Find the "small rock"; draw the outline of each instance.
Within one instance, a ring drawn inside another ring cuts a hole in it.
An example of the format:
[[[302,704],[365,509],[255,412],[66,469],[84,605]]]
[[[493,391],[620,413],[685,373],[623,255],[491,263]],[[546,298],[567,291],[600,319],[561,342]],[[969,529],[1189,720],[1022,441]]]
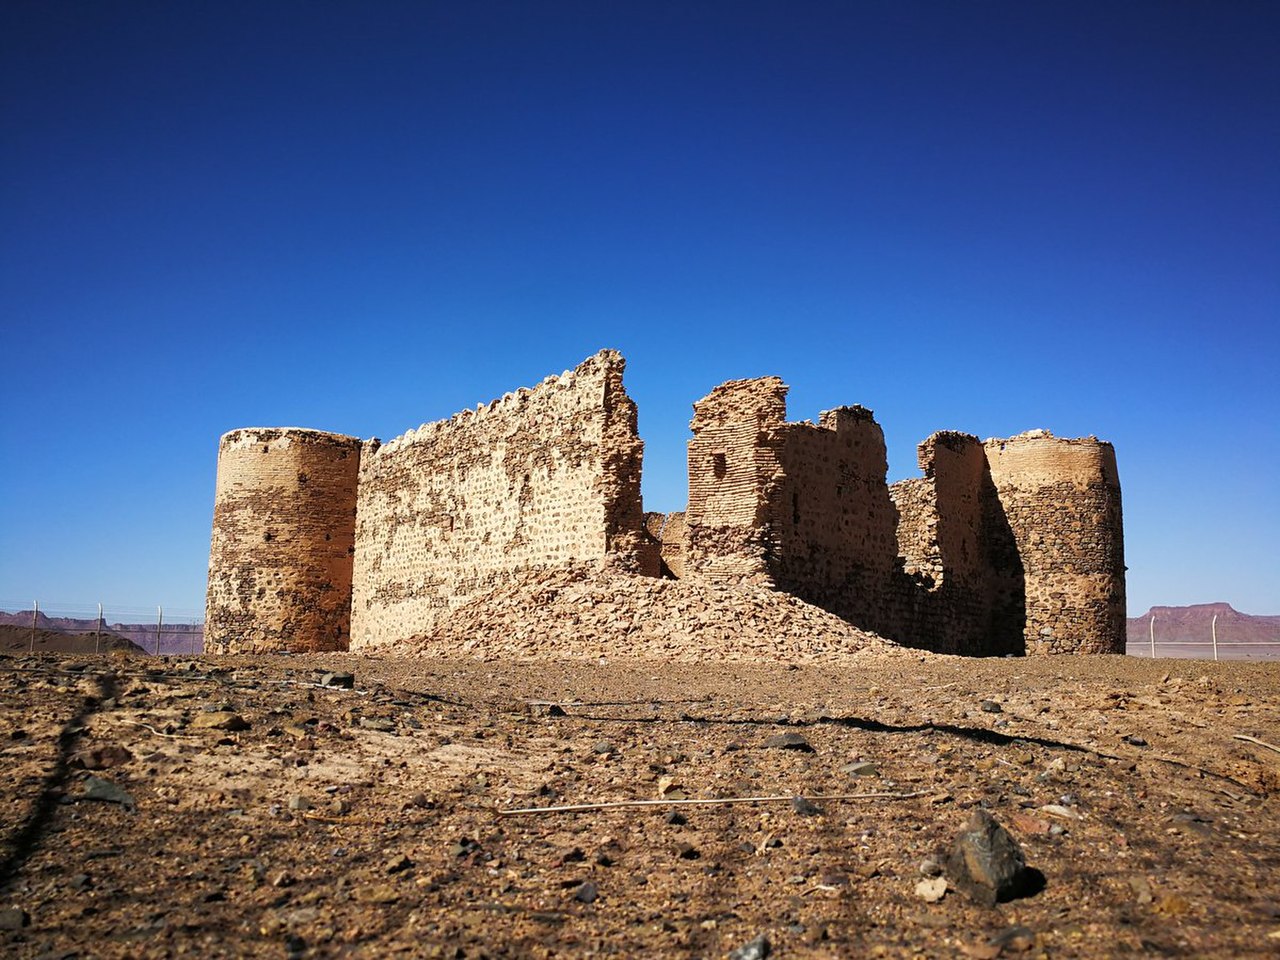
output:
[[[943,866],[938,862],[932,858],[925,858],[920,864],[918,869],[921,874],[926,877],[937,877],[942,875],[943,871]]]
[[[667,813],[664,819],[667,824],[675,826],[681,826],[686,825],[688,821],[684,814],[677,810],[673,809]]]
[[[402,854],[389,860],[385,868],[386,873],[391,874],[399,873],[414,867],[414,862],[407,856]]]
[[[941,876],[923,879],[916,884],[915,891],[916,896],[928,903],[936,903],[943,899],[948,888],[947,880]]]
[[[677,845],[676,850],[677,855],[680,859],[689,860],[695,860],[699,859],[701,855],[699,850],[688,842]]]
[[[275,874],[270,880],[271,886],[277,888],[286,888],[292,886],[296,883],[296,879],[291,873],[286,870],[282,870]]]
[[[354,893],[354,897],[361,902],[371,904],[387,904],[396,902],[401,895],[395,886],[388,884],[370,884],[357,887]]]
[[[766,935],[762,934],[752,940],[729,952],[729,960],[764,960],[770,955],[771,945]]]
[[[250,728],[250,723],[240,715],[231,711],[223,710],[198,713],[191,721],[189,725],[192,729],[209,729],[233,732],[246,730]]]
[[[1150,905],[1153,901],[1153,894],[1151,886],[1148,880],[1144,877],[1139,875],[1128,877],[1128,884],[1134,895],[1135,902],[1141,905]]]
[[[302,812],[312,809],[312,804],[307,798],[300,795],[295,795],[290,798],[288,802],[288,809],[295,812]]]
[[[947,873],[953,884],[977,903],[988,906],[1016,897],[1024,890],[1027,882],[1025,858],[1016,840],[985,810],[977,808],[953,844],[948,858]]]
[[[822,811],[819,807],[804,797],[800,796],[791,797],[791,804],[793,809],[798,815],[805,816],[814,816],[821,815]]]
[[[394,721],[386,718],[376,717],[361,717],[358,725],[362,728],[385,733],[394,732],[396,728]]]
[[[1040,812],[1062,819],[1071,820],[1077,820],[1081,819],[1079,814],[1067,807],[1060,804],[1047,804],[1038,808]]]
[[[85,769],[94,770],[106,769],[122,765],[133,759],[133,755],[126,747],[110,744],[94,748],[80,755],[76,759],[79,765]]]
[[[979,707],[982,712],[991,713],[1002,713],[1002,706],[997,702],[989,699],[985,699],[980,702]]]
[[[1183,896],[1176,894],[1170,894],[1162,897],[1155,903],[1155,910],[1165,916],[1174,917],[1183,916],[1191,911],[1191,903]]]
[[[330,672],[322,675],[319,682],[320,687],[348,689],[353,689],[355,682],[354,675],[350,673],[338,672]]]
[[[784,749],[810,753],[815,752],[813,748],[806,738],[797,733],[790,732],[768,737],[764,742],[764,746],[768,748]]]
[[[29,925],[30,921],[29,915],[22,908],[12,907],[0,908],[0,930],[20,930]]]
[[[574,896],[574,899],[585,904],[592,904],[598,899],[599,893],[597,885],[593,882],[588,881],[579,886]]]
[[[854,776],[859,776],[868,777],[879,776],[879,772],[878,768],[874,763],[866,761],[860,761],[845,765],[840,768],[841,772]]]
[[[993,946],[1006,950],[1016,952],[1024,952],[1031,949],[1035,944],[1035,933],[1029,928],[1021,925],[1011,927],[992,937],[989,942]]]
[[[592,748],[593,753],[605,756],[612,755],[617,753],[616,747],[610,742],[605,739],[594,744]]]
[[[81,799],[119,804],[131,809],[135,804],[131,795],[113,782],[93,776],[86,778],[83,785],[84,789]]]
[[[1144,747],[1148,746],[1147,741],[1142,737],[1135,735],[1127,735],[1122,738],[1124,742],[1137,747]]]

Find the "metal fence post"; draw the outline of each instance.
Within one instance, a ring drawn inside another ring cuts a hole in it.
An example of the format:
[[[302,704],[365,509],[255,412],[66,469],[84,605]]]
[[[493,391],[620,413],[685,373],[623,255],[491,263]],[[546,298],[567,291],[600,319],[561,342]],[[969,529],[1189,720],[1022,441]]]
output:
[[[98,611],[97,626],[95,636],[95,654],[101,654],[101,637],[103,625],[103,608],[100,602],[98,604]]]
[[[1219,660],[1218,648],[1216,632],[1216,623],[1218,616],[1215,612],[1211,622],[1214,656],[1215,662]]]
[[[161,635],[163,620],[163,610],[162,606],[158,606],[158,616],[156,640],[156,649],[155,653],[158,658],[161,654]]]
[[[38,623],[39,611],[38,601],[33,601],[33,613],[32,628],[30,644],[30,653],[34,655],[35,640]]]
[[[1156,656],[1154,633],[1154,623],[1156,618],[1154,614],[1152,614],[1149,624],[1150,636],[1150,642],[1151,658],[1154,660]]]

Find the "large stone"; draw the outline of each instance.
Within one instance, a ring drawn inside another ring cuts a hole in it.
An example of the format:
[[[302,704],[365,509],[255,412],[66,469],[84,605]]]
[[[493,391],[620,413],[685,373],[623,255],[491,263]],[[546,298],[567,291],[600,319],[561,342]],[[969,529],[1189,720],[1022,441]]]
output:
[[[985,810],[977,809],[952,845],[947,862],[947,875],[953,885],[976,902],[988,906],[1014,898],[1025,889],[1027,878],[1025,858],[1017,840]]]

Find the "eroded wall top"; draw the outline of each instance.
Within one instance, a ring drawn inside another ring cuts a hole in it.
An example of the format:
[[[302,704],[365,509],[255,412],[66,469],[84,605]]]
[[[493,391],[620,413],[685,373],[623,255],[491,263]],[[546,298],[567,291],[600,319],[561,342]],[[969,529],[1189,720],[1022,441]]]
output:
[[[430,628],[440,615],[517,570],[613,559],[634,569],[657,564],[656,543],[651,561],[638,558],[648,541],[640,503],[641,443],[636,433],[636,410],[621,384],[625,360],[615,351],[601,351],[572,370],[440,422],[425,425],[375,449],[367,448],[361,462],[353,598],[352,647],[390,643]]]

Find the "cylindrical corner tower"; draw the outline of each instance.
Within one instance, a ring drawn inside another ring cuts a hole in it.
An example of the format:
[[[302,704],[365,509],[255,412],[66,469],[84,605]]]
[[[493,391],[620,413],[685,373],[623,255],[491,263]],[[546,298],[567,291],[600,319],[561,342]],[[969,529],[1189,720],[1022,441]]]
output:
[[[211,653],[251,653],[347,650],[349,636],[357,481],[361,444],[358,438],[298,428],[248,428],[228,432],[220,441],[206,608],[205,651]]]
[[[1016,546],[1025,601],[1025,648],[1027,653],[1125,653],[1125,575],[1120,487],[1113,445],[1095,438],[1063,439],[1039,429],[1005,440],[990,440],[984,443],[1001,514]]]

